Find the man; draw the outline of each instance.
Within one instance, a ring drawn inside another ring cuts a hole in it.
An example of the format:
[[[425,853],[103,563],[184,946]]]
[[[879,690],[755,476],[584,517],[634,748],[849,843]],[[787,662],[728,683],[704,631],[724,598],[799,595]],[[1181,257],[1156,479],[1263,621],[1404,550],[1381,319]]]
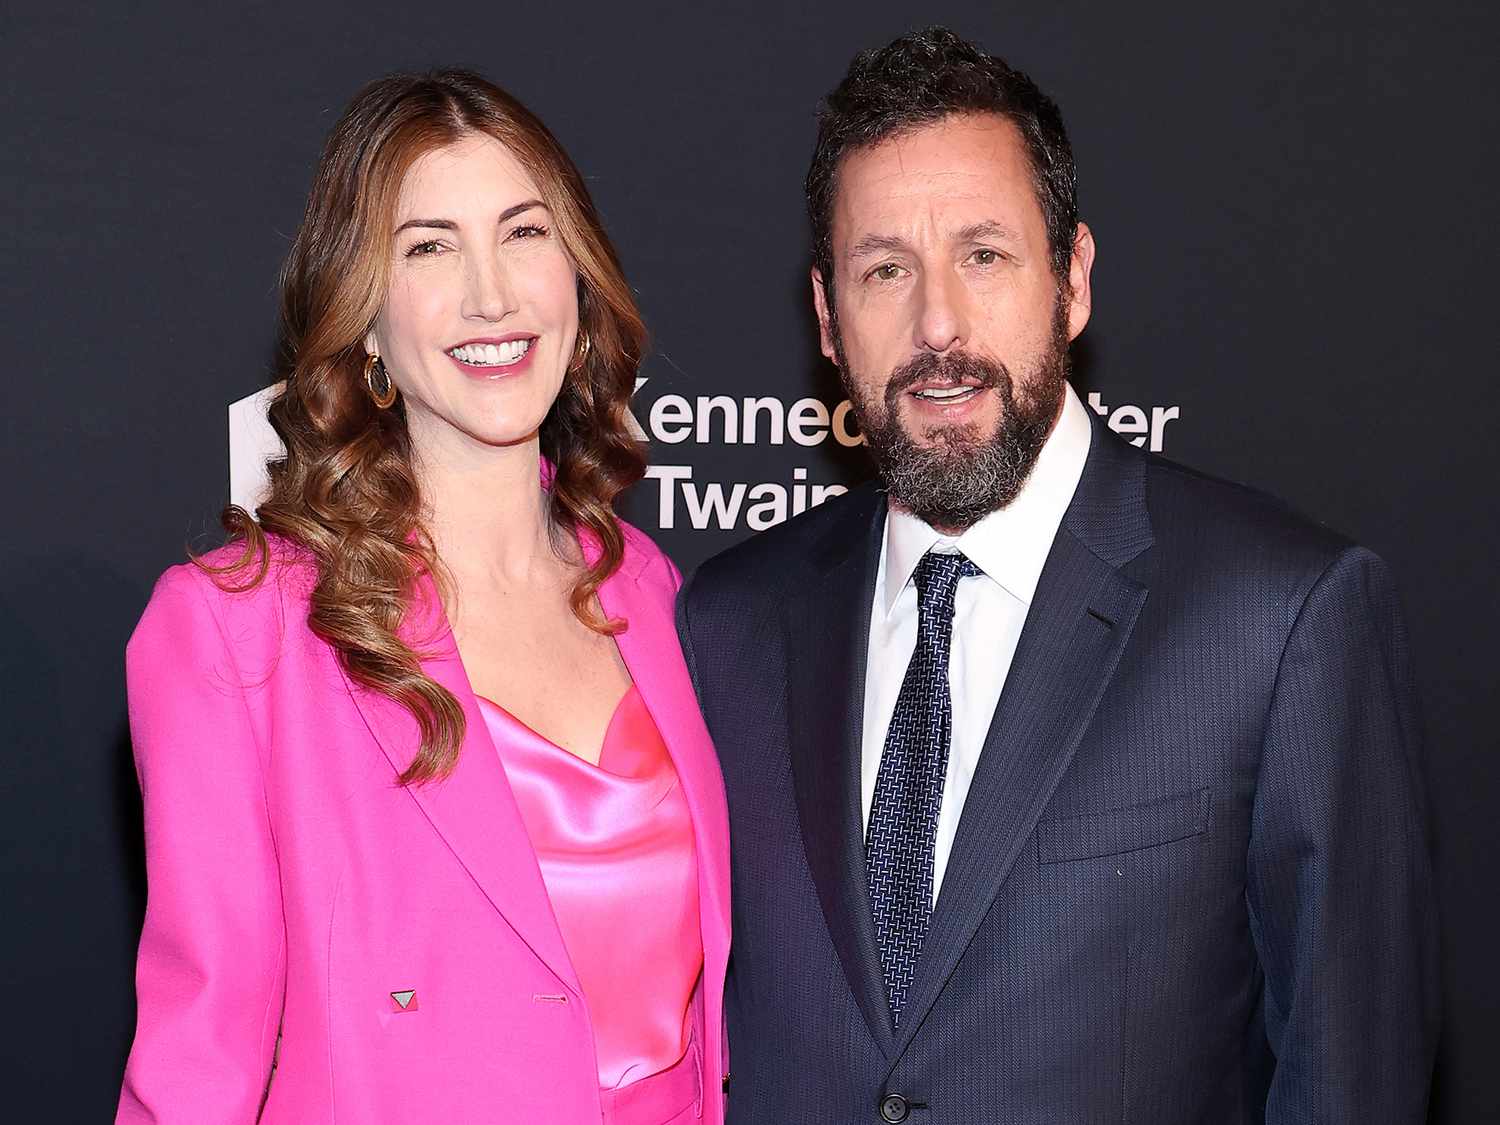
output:
[[[938,28],[860,55],[825,106],[807,187],[815,242],[812,286],[825,352],[837,366],[879,468],[880,486],[866,486],[709,561],[680,594],[679,631],[725,771],[733,831],[734,949],[727,996],[732,1122],[1049,1123],[1423,1122],[1437,1025],[1434,915],[1407,643],[1391,582],[1379,559],[1261,495],[1195,474],[1131,447],[1089,416],[1068,384],[1068,346],[1089,320],[1094,237],[1077,219],[1072,156],[1057,108],[1024,75]]]

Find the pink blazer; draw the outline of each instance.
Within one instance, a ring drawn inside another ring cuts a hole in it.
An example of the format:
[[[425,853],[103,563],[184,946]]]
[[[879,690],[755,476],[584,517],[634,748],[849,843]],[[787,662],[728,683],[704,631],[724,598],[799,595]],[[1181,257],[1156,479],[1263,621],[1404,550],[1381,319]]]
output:
[[[432,585],[425,583],[405,635],[425,655],[423,669],[457,697],[468,723],[456,771],[440,784],[402,788],[394,780],[416,753],[418,726],[401,707],[352,683],[306,623],[312,567],[297,548],[278,540],[268,581],[249,593],[225,594],[192,565],[175,566],[162,577],[127,648],[129,714],[145,813],[148,901],[137,966],[138,1022],[116,1121],[206,1125],[255,1122],[275,1055],[276,1070],[260,1121],[274,1125],[511,1121],[563,1125],[602,1120],[590,1017],[519,813]],[[678,572],[645,535],[627,525],[624,563],[598,594],[605,613],[629,621],[618,647],[672,755],[692,815],[699,867],[705,975],[694,1003],[694,1047],[702,1075],[701,1118],[722,1123],[722,992],[730,935],[727,814],[722,779],[678,644],[672,613]],[[235,548],[209,557],[227,562]]]

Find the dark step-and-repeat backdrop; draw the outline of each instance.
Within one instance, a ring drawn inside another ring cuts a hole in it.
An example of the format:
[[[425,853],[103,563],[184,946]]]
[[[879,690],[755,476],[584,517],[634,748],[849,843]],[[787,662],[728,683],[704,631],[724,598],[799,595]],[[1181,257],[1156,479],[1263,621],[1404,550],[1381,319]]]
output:
[[[146,888],[123,690],[122,648],[160,570],[210,541],[224,500],[253,498],[268,448],[263,409],[272,375],[276,272],[298,222],[320,142],[356,88],[381,73],[448,63],[474,67],[520,96],[549,123],[585,172],[653,332],[631,411],[653,468],[621,507],[686,569],[733,543],[835,497],[869,469],[848,407],[816,345],[802,189],[817,104],[859,48],[941,21],[1029,71],[1061,103],[1077,153],[1082,211],[1098,238],[1094,317],[1076,349],[1076,382],[1089,407],[1138,443],[1195,467],[1267,489],[1374,548],[1394,566],[1406,600],[1424,698],[1444,916],[1446,1023],[1433,1119],[1454,1124],[1500,1120],[1500,1092],[1489,1079],[1500,1044],[1495,855],[1500,853],[1494,697],[1497,614],[1493,360],[1497,104],[1488,68],[1500,21],[1490,10],[1372,3],[928,4],[471,3],[16,5],[0,21],[0,159],[4,531],[0,599],[5,727],[0,987],[6,1121],[93,1122],[110,1118],[135,1014],[131,970]]]

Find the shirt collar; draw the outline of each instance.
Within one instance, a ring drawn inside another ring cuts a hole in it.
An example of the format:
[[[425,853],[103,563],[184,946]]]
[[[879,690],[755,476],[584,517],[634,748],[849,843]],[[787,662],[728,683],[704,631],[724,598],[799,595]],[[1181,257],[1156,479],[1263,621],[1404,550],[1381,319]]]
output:
[[[1027,606],[1031,602],[1053,540],[1079,483],[1090,446],[1093,431],[1085,409],[1070,384],[1065,389],[1060,416],[1020,492],[1009,505],[989,514],[957,537],[945,536],[911,514],[889,506],[884,536],[885,574],[883,609],[889,616],[923,556],[932,549],[961,551],[994,581]]]

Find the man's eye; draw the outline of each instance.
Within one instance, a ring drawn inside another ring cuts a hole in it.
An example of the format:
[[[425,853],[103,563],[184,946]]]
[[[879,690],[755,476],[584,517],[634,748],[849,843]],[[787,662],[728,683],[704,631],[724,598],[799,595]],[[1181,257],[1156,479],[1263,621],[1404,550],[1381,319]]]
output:
[[[994,264],[1000,260],[1000,255],[993,249],[982,248],[975,251],[972,256],[973,261],[977,264],[983,266],[988,266]]]
[[[888,281],[896,279],[900,274],[900,267],[893,263],[887,263],[875,268],[872,272],[870,276],[879,280]]]

